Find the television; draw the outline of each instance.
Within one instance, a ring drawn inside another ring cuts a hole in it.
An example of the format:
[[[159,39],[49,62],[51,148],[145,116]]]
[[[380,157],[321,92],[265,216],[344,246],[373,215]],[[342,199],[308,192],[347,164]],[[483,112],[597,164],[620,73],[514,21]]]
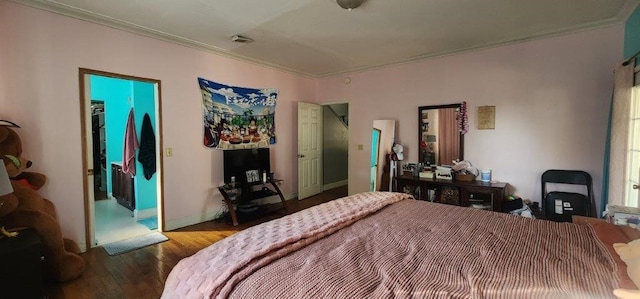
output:
[[[248,184],[261,183],[263,176],[263,172],[270,173],[270,155],[269,148],[255,148],[251,149],[225,150],[223,155],[224,171],[224,183],[231,183],[233,176],[235,179],[235,183],[244,185]]]

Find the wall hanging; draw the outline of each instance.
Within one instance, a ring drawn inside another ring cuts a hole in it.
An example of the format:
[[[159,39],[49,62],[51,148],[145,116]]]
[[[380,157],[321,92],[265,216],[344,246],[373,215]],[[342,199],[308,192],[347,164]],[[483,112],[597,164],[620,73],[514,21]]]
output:
[[[225,149],[237,149],[265,147],[276,142],[275,129],[275,112],[278,90],[274,88],[264,89],[249,88],[229,86],[204,79],[198,78],[203,99],[204,146],[212,148]]]

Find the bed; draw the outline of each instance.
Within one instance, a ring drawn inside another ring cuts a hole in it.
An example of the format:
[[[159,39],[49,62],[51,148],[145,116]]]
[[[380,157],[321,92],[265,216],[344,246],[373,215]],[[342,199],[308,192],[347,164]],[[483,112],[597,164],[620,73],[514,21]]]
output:
[[[613,226],[582,225],[524,218],[513,215],[415,200],[406,194],[387,192],[366,192],[342,198],[246,229],[220,241],[179,262],[168,276],[162,298],[615,298],[611,292],[618,287],[633,288],[623,264],[612,249],[611,243],[623,241],[630,235],[612,233]]]

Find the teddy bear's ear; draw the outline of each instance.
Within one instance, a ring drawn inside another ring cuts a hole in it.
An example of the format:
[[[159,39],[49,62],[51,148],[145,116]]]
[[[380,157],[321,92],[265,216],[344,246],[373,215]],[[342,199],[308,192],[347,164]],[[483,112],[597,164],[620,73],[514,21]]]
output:
[[[10,134],[9,130],[8,128],[4,126],[0,126],[0,142],[4,142]]]

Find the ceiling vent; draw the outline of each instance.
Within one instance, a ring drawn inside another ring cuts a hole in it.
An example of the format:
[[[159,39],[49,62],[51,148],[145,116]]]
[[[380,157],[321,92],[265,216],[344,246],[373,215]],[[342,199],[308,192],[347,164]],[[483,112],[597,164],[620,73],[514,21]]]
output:
[[[253,42],[253,39],[239,35],[235,35],[231,37],[231,39],[233,42],[244,43],[249,43]]]

